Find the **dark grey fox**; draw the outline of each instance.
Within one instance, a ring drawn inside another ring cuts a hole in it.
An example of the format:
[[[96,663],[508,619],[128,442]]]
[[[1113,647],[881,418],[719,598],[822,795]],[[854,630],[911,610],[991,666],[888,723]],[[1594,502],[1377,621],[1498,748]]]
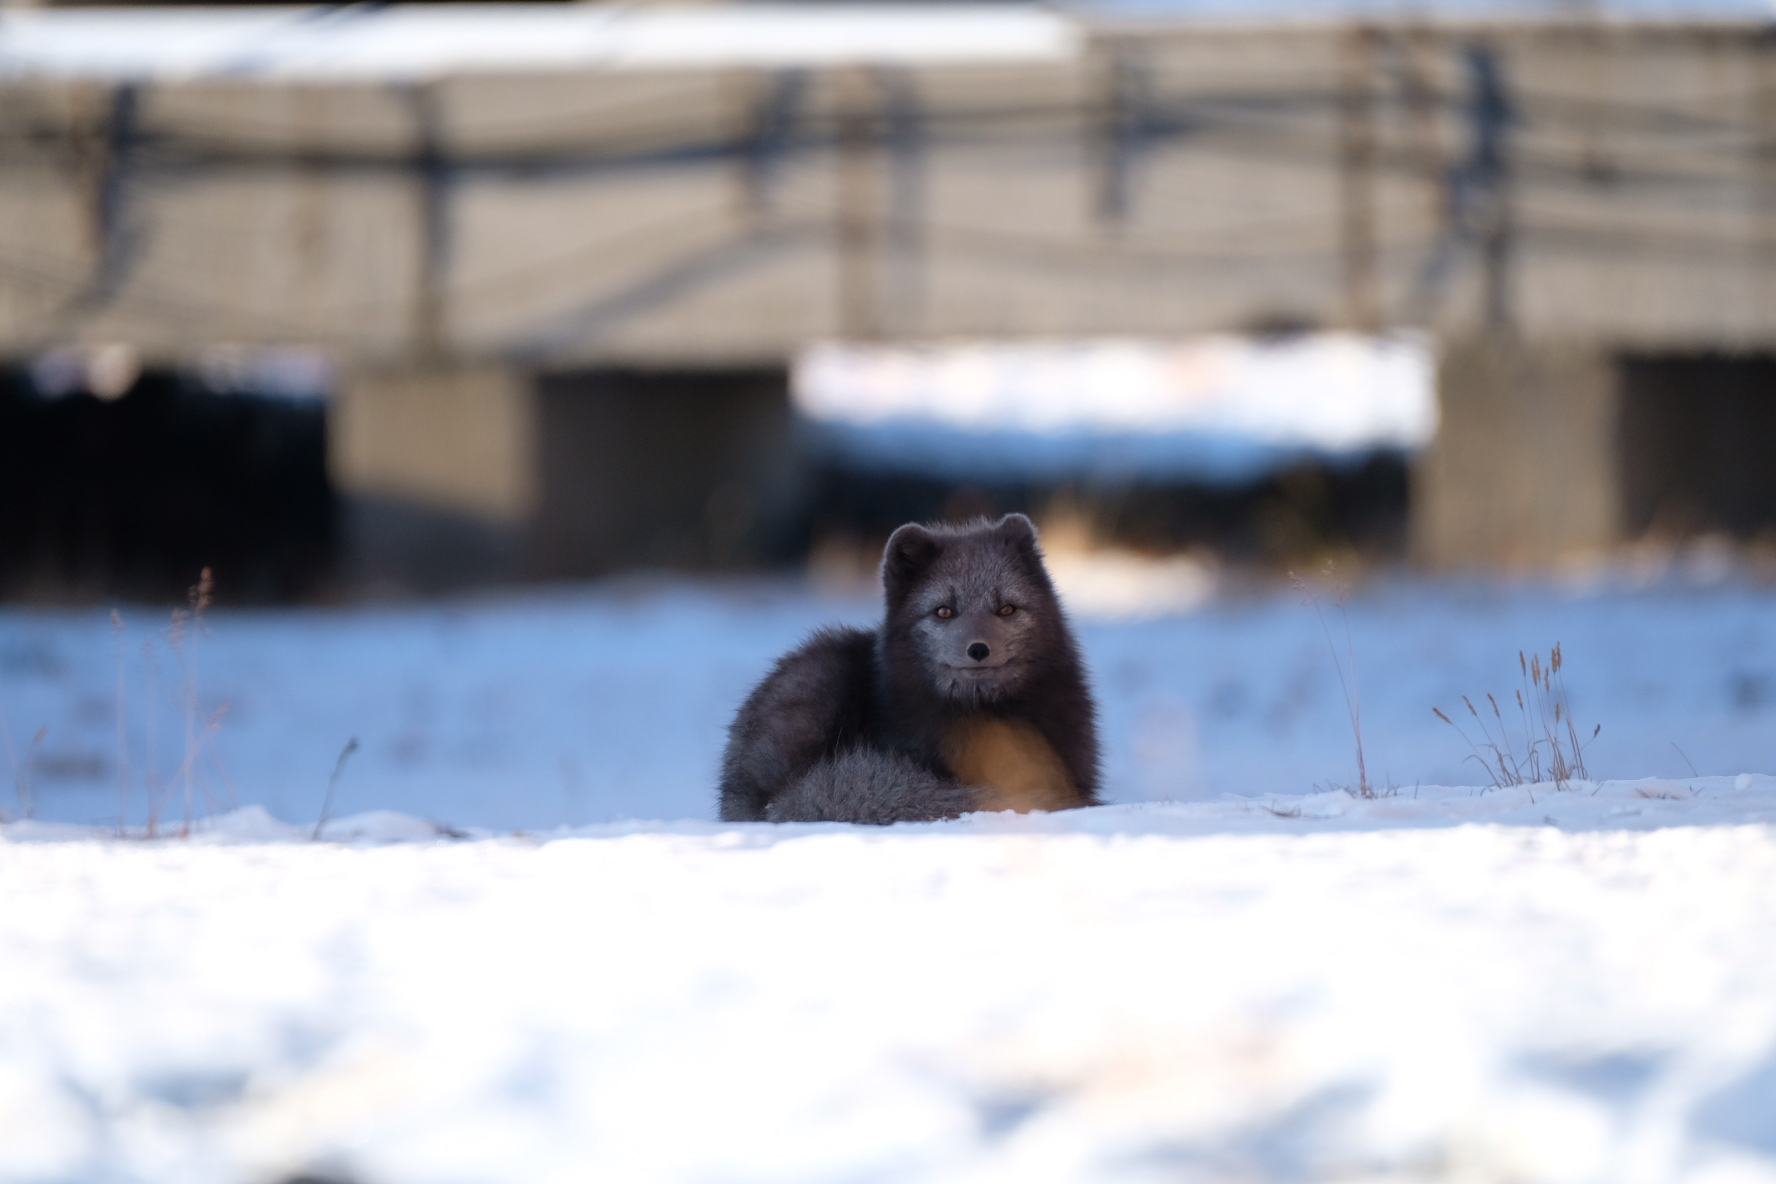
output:
[[[1047,574],[1030,520],[1014,513],[996,522],[950,527],[901,526],[888,540],[882,565],[886,615],[879,629],[824,628],[783,658],[747,698],[731,726],[723,764],[720,810],[722,820],[889,822],[952,817],[973,810],[1049,810],[1097,804],[1099,758],[1094,705],[1074,639]]]

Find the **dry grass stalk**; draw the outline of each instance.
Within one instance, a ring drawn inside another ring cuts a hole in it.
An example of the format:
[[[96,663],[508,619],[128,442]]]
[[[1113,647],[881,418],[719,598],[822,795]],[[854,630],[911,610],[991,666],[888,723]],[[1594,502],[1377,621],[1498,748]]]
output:
[[[1562,678],[1563,655],[1557,642],[1545,663],[1539,654],[1518,654],[1523,685],[1515,694],[1515,730],[1492,694],[1486,694],[1491,720],[1465,695],[1461,698],[1483,737],[1478,741],[1439,708],[1433,707],[1434,715],[1457,730],[1471,750],[1470,757],[1485,769],[1494,787],[1503,788],[1553,782],[1558,790],[1566,790],[1569,782],[1590,780],[1583,756],[1584,746],[1601,733],[1599,726],[1582,742],[1572,719],[1570,700]]]
[[[1318,590],[1293,572],[1289,572],[1292,583],[1314,610],[1328,642],[1354,734],[1358,777],[1356,785],[1347,789],[1355,796],[1370,800],[1380,796],[1367,776],[1366,759],[1362,734],[1360,698],[1357,685],[1355,658],[1347,607],[1350,587],[1341,579],[1334,563],[1329,561],[1323,571],[1342,621],[1345,635],[1345,654],[1342,660],[1325,614]]]
[[[201,779],[201,758],[219,730],[229,706],[225,702],[207,714],[202,709],[197,689],[197,648],[199,639],[206,634],[204,615],[213,602],[214,581],[211,568],[206,567],[201,570],[199,582],[188,590],[189,609],[175,610],[164,638],[180,669],[182,684],[180,699],[184,725],[184,756],[172,783],[180,789],[183,808],[181,835],[189,835],[194,819],[197,793],[203,794],[205,810],[213,811],[217,804],[206,781]],[[153,835],[159,812],[157,805],[150,813],[148,834]]]
[[[208,635],[204,617],[213,603],[213,571],[206,566],[188,593],[188,608],[173,610],[169,624],[159,636],[175,660],[180,676],[177,700],[183,717],[184,741],[182,758],[170,781],[161,781],[158,758],[158,704],[161,694],[159,655],[154,640],[145,641],[140,650],[147,689],[144,717],[146,748],[144,775],[147,803],[144,837],[156,838],[167,801],[176,792],[183,805],[180,835],[188,837],[196,820],[200,795],[206,813],[235,804],[231,787],[213,743],[230,708],[225,701],[206,711],[198,690],[197,649],[200,638]],[[125,721],[126,692],[121,648],[122,620],[113,612],[113,623],[119,634],[118,727],[120,795],[127,829],[128,754]],[[207,759],[222,781],[223,797],[219,803],[203,770]]]
[[[24,802],[24,795],[21,789],[20,769],[9,726],[4,715],[0,713],[0,745],[4,746],[16,793],[22,810]],[[0,821],[10,820],[4,811],[0,811]]]
[[[158,706],[160,686],[160,667],[153,640],[143,642],[140,650],[145,672],[147,691],[144,708],[146,757],[144,777],[147,806],[145,825],[145,837],[155,837],[162,796],[162,786],[158,771]]]
[[[311,837],[311,841],[319,841],[325,825],[330,817],[335,791],[348,759],[360,747],[358,738],[354,736],[350,738],[340,753],[330,777],[321,812]]]
[[[129,810],[129,770],[126,715],[127,693],[124,641],[124,623],[118,611],[112,610],[110,614],[115,646],[116,685],[115,696],[116,752],[120,807],[119,822],[119,835],[127,833]]]
[[[0,742],[4,743],[12,773],[16,797],[20,811],[20,817],[28,819],[34,817],[34,798],[31,779],[32,771],[36,755],[47,735],[47,726],[40,727],[28,747],[22,764],[18,759],[9,728],[0,717]]]

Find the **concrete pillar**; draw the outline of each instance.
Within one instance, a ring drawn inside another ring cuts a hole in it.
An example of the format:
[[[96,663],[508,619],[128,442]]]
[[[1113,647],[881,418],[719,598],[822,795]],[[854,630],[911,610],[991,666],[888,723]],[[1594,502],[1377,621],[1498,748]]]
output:
[[[436,366],[348,374],[329,417],[329,469],[347,512],[347,568],[362,584],[428,593],[518,575],[526,536],[538,502],[534,396],[530,376],[506,367],[482,365]]]
[[[1440,427],[1436,441],[1414,468],[1412,491],[1412,545],[1416,560],[1435,570],[1485,566],[1534,569],[1599,554],[1620,540],[1623,520],[1617,461],[1618,385],[1612,355],[1599,344],[1527,342],[1502,334],[1453,343],[1446,347],[1439,369]]]

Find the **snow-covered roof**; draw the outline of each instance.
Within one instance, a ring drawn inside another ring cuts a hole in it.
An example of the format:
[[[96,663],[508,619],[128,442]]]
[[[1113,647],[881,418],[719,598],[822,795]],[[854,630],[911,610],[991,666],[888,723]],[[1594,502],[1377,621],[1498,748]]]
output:
[[[1221,334],[1170,342],[1124,340],[954,343],[914,346],[825,343],[808,348],[795,360],[793,402],[825,444],[858,464],[966,479],[987,474],[1015,478],[1059,479],[1086,474],[1240,481],[1261,476],[1307,457],[1357,458],[1377,450],[1413,451],[1429,443],[1437,426],[1433,352],[1427,339],[1411,334],[1377,338],[1349,333],[1316,333],[1269,340]]]
[[[1388,20],[1436,22],[1549,21],[1595,20],[1605,23],[1763,23],[1776,18],[1776,0],[1075,0],[1070,9],[1089,18],[1143,17],[1163,22],[1242,22]]]
[[[730,67],[772,68],[1048,61],[1078,54],[1091,21],[1123,18],[1215,22],[1414,18],[1438,20],[1490,19],[1764,21],[1776,14],[1774,0],[1459,0],[1073,0],[1056,8],[1014,3],[764,4],[630,7],[618,4],[446,4],[38,9],[0,9],[0,79],[36,76],[155,81],[207,78],[258,78],[278,81],[407,80],[463,73]]]
[[[889,65],[1056,60],[1075,53],[1081,37],[1075,21],[1048,10],[1006,4],[688,7],[552,4],[450,4],[385,6],[36,9],[0,11],[0,78],[36,76],[150,80],[241,77],[288,81],[364,79],[401,80],[452,74],[541,70]]]

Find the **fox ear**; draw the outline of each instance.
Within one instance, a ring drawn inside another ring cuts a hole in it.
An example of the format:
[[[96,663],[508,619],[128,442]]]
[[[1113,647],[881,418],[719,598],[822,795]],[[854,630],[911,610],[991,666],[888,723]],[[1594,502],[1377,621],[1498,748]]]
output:
[[[1037,531],[1030,519],[1021,513],[1012,513],[1004,516],[995,526],[995,532],[1021,548],[1030,548],[1036,543]]]
[[[891,536],[885,548],[882,566],[883,583],[891,596],[904,590],[906,586],[936,559],[942,548],[938,540],[923,527],[916,524],[906,524],[897,529]]]

